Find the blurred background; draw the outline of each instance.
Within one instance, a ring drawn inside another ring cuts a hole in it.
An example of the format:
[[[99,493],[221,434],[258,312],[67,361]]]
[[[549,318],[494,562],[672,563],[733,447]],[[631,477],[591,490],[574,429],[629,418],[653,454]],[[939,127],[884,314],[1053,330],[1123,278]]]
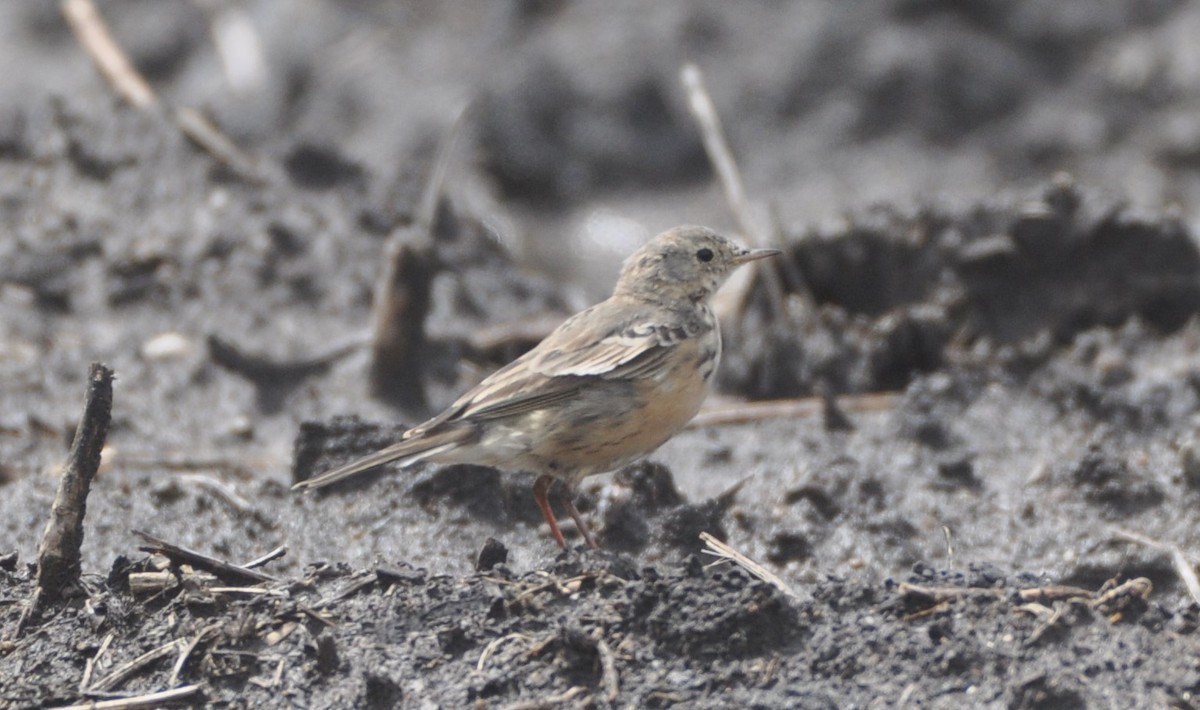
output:
[[[682,221],[734,226],[712,176],[679,80],[680,67],[689,60],[700,66],[756,204],[774,207],[792,232],[835,223],[846,212],[879,202],[907,205],[917,200],[973,201],[999,190],[1021,189],[1061,171],[1147,206],[1175,205],[1196,225],[1200,174],[1200,5],[1179,0],[1032,0],[1028,2],[908,0],[760,2],[683,1],[579,3],[555,1],[100,0],[97,5],[118,41],[166,102],[202,110],[249,153],[284,166],[293,181],[314,190],[357,185],[380,220],[401,220],[414,204],[435,145],[464,101],[474,102],[452,168],[451,193],[480,207],[499,237],[532,265],[581,278],[591,297],[603,295],[621,257],[647,236]],[[0,5],[0,128],[45,97],[114,99],[51,2]]]

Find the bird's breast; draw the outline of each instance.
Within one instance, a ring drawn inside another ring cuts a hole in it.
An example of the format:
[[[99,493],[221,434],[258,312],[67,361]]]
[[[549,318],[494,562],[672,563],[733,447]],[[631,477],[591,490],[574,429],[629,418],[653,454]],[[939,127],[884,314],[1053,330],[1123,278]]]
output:
[[[534,455],[547,462],[546,468],[563,477],[579,477],[613,470],[654,451],[686,425],[697,413],[709,390],[709,380],[719,358],[720,344],[715,332],[687,340],[674,346],[671,354],[653,374],[624,381],[598,382],[596,388],[583,390],[577,399],[555,413],[557,433],[534,445]]]

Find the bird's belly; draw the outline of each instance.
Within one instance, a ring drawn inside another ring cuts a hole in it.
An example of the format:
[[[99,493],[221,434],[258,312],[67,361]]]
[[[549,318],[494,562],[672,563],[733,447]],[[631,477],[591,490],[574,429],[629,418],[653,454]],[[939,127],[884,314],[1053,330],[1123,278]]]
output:
[[[587,392],[574,402],[549,415],[558,418],[557,434],[534,444],[531,455],[542,462],[545,469],[564,478],[573,479],[613,470],[652,452],[678,432],[698,411],[708,391],[708,382],[691,366],[686,374],[672,373],[659,381],[647,380],[612,384],[612,392]]]

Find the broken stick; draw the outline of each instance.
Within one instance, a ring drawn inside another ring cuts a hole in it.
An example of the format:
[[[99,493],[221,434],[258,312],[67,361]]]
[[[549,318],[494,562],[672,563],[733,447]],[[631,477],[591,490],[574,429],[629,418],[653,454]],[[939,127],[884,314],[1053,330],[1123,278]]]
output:
[[[701,134],[703,145],[723,190],[727,203],[745,240],[753,247],[765,247],[770,242],[777,242],[787,252],[775,224],[771,224],[772,238],[765,236],[766,229],[759,227],[746,192],[742,175],[728,143],[723,126],[699,67],[688,62],[681,70],[681,81],[687,94],[689,108]],[[754,284],[754,276],[762,274],[775,315],[785,314],[785,293],[779,274],[768,264],[760,268],[740,270],[732,275],[723,294],[713,303],[718,316],[724,323],[741,314]]]
[[[173,109],[164,109],[160,100],[150,85],[112,35],[93,0],[61,0],[61,11],[80,44],[118,95],[132,106],[146,112],[163,111],[183,134],[238,176],[252,183],[265,183],[270,175],[253,158],[246,154],[224,133],[195,109],[186,106]]]
[[[31,611],[36,614],[44,604],[60,601],[79,588],[81,571],[80,549],[83,538],[83,525],[90,486],[99,466],[111,419],[113,371],[101,364],[93,363],[90,368],[84,408],[67,461],[62,473],[49,520],[39,546],[37,570],[37,585]]]
[[[414,223],[393,233],[388,248],[384,270],[375,288],[372,321],[370,387],[375,397],[398,404],[416,412],[427,409],[423,378],[424,370],[425,321],[432,306],[432,282],[439,269],[433,241],[443,196],[446,177],[454,145],[465,119],[469,103],[459,107],[439,145]]]
[[[60,7],[68,23],[101,72],[118,94],[132,106],[144,110],[158,106],[157,97],[142,75],[136,70],[127,55],[123,52],[99,14],[93,0],[63,0]]]
[[[713,405],[705,408],[685,426],[690,429],[712,426],[722,426],[754,423],[771,419],[806,418],[820,414],[825,404],[820,396],[788,400],[770,400],[754,402],[736,402]],[[857,395],[847,395],[838,398],[838,405],[845,412],[863,412],[886,411],[897,406],[900,395],[896,393],[882,392]]]
[[[706,548],[701,552],[735,563],[757,578],[770,584],[789,597],[796,598],[796,594],[783,580],[760,564],[731,547],[708,532],[701,532],[699,538],[705,542]]]
[[[198,569],[205,570],[225,582],[234,584],[247,582],[252,584],[278,581],[275,577],[256,570],[226,562],[193,550],[172,544],[146,532],[132,529],[133,534],[148,544],[138,548],[144,551],[160,553],[178,564],[188,564]]]
[[[130,697],[99,701],[90,701],[86,703],[59,707],[53,710],[130,710],[134,708],[153,707],[159,707],[169,702],[177,701],[195,694],[200,690],[200,685],[193,684],[172,689]]]

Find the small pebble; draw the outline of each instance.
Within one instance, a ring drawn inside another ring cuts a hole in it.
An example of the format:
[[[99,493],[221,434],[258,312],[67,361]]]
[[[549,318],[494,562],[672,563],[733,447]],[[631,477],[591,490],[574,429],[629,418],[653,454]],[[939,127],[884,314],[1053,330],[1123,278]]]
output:
[[[194,349],[192,342],[181,334],[174,332],[166,332],[153,337],[142,345],[141,354],[145,359],[152,361],[175,359],[181,358],[192,353]]]

